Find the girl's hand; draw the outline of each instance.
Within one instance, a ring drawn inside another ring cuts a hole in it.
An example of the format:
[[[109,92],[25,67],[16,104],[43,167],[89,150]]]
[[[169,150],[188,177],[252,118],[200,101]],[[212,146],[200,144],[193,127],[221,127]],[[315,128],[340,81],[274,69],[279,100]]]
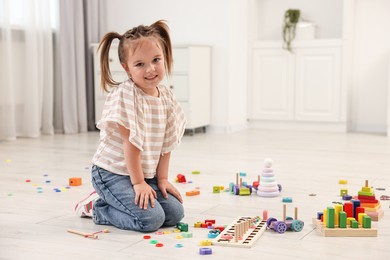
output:
[[[155,189],[154,191],[150,185],[148,185],[145,181],[141,182],[141,183],[133,185],[133,186],[135,193],[135,204],[140,206],[139,207],[147,210],[150,200],[150,205],[153,209],[154,205],[154,199],[157,198],[157,193],[156,195]]]
[[[183,200],[181,195],[179,191],[166,179],[159,179],[158,182],[158,186],[161,191],[164,198],[168,198],[168,194],[166,193],[169,193],[173,195],[175,197],[182,203],[183,203]]]

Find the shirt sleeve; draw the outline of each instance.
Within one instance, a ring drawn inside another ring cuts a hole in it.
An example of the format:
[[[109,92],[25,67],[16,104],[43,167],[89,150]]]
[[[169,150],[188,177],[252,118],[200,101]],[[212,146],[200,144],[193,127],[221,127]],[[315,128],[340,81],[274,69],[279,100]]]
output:
[[[185,127],[187,122],[185,116],[184,112],[182,108],[172,92],[169,88],[165,88],[167,95],[167,99],[170,104],[168,112],[168,117],[166,129],[162,151],[162,155],[170,152],[176,148],[176,146],[180,143],[185,131]]]
[[[104,107],[101,120],[97,123],[97,128],[104,132],[105,135],[112,135],[116,133],[120,135],[117,125],[121,125],[130,131],[129,141],[140,150],[143,151],[144,133],[141,129],[143,125],[143,112],[138,103],[139,101],[135,93],[134,86],[128,81],[121,84],[112,90],[107,97]]]

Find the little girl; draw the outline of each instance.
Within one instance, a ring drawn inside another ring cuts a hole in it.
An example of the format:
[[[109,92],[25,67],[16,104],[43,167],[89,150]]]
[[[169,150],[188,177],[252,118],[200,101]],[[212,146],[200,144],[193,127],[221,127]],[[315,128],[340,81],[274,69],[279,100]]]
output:
[[[101,86],[108,94],[103,110],[102,117],[97,126],[100,130],[100,143],[92,161],[92,183],[95,191],[76,205],[75,210],[79,216],[91,216],[95,224],[113,225],[119,228],[144,232],[152,232],[163,226],[173,226],[180,222],[184,216],[181,196],[177,189],[168,181],[168,170],[171,151],[179,144],[185,129],[185,119],[183,111],[179,105],[170,89],[160,84],[166,75],[170,75],[172,67],[172,50],[169,29],[165,21],[158,21],[149,26],[141,25],[129,30],[123,35],[113,32],[106,34],[99,45],[101,52],[100,64],[101,68]],[[112,79],[109,67],[109,52],[111,44],[114,39],[119,39],[118,53],[121,64],[130,79],[120,84]],[[111,87],[110,92],[107,85]]]

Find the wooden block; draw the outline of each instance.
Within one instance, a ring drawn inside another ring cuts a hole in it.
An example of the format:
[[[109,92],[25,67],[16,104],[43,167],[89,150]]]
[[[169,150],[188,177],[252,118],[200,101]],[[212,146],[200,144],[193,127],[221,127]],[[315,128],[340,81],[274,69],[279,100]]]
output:
[[[361,207],[364,207],[366,210],[375,211],[380,208],[381,208],[381,207],[380,203],[361,203]]]
[[[372,221],[378,221],[384,216],[384,212],[383,209],[379,209],[378,211],[374,212],[368,211],[366,212],[368,216],[370,216],[372,219]]]
[[[367,216],[364,216],[363,219],[363,228],[371,228],[371,217]]]
[[[326,221],[327,215],[327,209],[324,209],[322,218],[322,222],[326,224],[326,223],[327,219]]]
[[[81,186],[82,184],[82,178],[78,177],[71,177],[73,178],[69,178],[69,186]]]
[[[344,179],[340,179],[339,182],[339,184],[343,184],[344,185],[348,183],[348,181]]]
[[[327,209],[326,226],[328,228],[334,228],[335,209],[332,207],[328,207]]]
[[[350,226],[352,221],[356,219],[352,217],[347,217],[347,226]]]
[[[334,218],[334,224],[335,226],[339,226],[339,214],[343,209],[343,205],[337,204],[334,207],[335,211]]]
[[[200,193],[200,191],[198,190],[194,190],[186,192],[186,196],[193,196],[201,194]]]
[[[359,212],[360,213],[365,213],[365,208],[361,207],[357,207],[355,211],[355,215],[354,216],[357,221],[358,219]]]
[[[368,192],[360,191],[359,190],[358,195],[371,196],[375,195],[371,192]]]
[[[340,189],[340,196],[343,196],[348,195],[348,190],[346,189]]]
[[[348,218],[349,217],[353,217],[353,204],[351,202],[347,202],[345,203],[344,204],[344,212],[346,212]]]
[[[359,225],[358,221],[354,220],[352,220],[351,223],[351,228],[356,229],[360,228],[359,227]]]
[[[320,234],[326,237],[377,237],[378,233],[377,234],[377,229],[373,228],[369,229],[363,228],[356,228],[354,229],[349,227],[345,228],[336,228],[330,229],[325,227],[320,221],[315,218],[313,218],[313,223],[317,230]]]
[[[370,200],[366,199],[358,199],[361,201],[361,205],[364,204],[377,204],[378,202],[378,200],[374,199],[368,199]]]
[[[375,200],[375,196],[368,196],[362,195],[358,195],[358,199],[361,200],[359,199],[371,200]]]
[[[363,226],[363,217],[368,215],[365,213],[358,213],[358,222],[360,226]]]
[[[339,228],[346,228],[347,226],[347,216],[346,212],[342,211],[340,212],[339,213]]]
[[[364,192],[373,193],[373,190],[369,187],[362,187],[362,190],[360,191]]]

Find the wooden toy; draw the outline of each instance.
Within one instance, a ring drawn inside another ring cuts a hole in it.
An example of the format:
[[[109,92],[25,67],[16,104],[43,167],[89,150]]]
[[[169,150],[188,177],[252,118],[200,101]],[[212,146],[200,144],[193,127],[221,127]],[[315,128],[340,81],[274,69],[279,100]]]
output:
[[[212,253],[212,249],[210,248],[200,248],[199,250],[199,254],[202,255],[211,255]]]
[[[365,184],[362,188],[358,193],[357,199],[360,201],[360,206],[364,208],[367,215],[371,217],[373,221],[378,221],[384,216],[384,212],[381,206],[381,202],[376,199],[374,191],[371,187],[368,186],[368,179],[367,181],[366,179]]]
[[[186,223],[180,222],[176,224],[176,226],[180,231],[184,232],[188,232],[188,224]]]
[[[212,241],[210,240],[201,240],[199,245],[202,246],[210,246],[212,243]]]
[[[177,178],[177,182],[182,183],[186,183],[187,181],[186,182],[186,177],[182,174],[178,174],[176,178]]]
[[[327,207],[323,212],[317,214],[317,218],[313,218],[313,224],[321,235],[328,237],[377,237],[377,229],[371,227],[371,217],[364,212],[364,208],[360,207],[360,201],[356,200],[352,200],[351,202],[347,202],[343,205],[338,204],[333,207]]]
[[[252,186],[245,183],[244,184],[241,177],[239,180],[239,174],[241,173],[236,173],[236,181],[234,185],[234,183],[230,183],[230,192],[235,195],[245,196],[250,195],[251,195],[252,191]]]
[[[239,217],[224,229],[212,242],[213,245],[227,246],[236,247],[243,247],[248,248],[252,247],[257,240],[262,236],[266,229],[266,221],[259,218],[245,217]]]
[[[201,194],[200,193],[200,191],[198,190],[191,190],[193,191],[188,191],[185,193],[187,197],[188,196],[193,196]]]
[[[257,188],[257,195],[261,196],[262,197],[276,197],[280,195],[281,193],[281,185],[277,183],[274,172],[272,168],[273,161],[271,159],[267,158],[264,162],[264,167],[260,177],[260,182]]]
[[[294,219],[290,217],[286,217],[286,206],[284,203],[283,208],[283,221],[277,221],[277,219],[273,218],[269,218],[266,223],[268,228],[272,229],[276,232],[280,233],[281,234],[288,230],[299,232],[303,229],[304,225],[304,221],[298,220],[298,210],[299,209],[295,208],[295,219]]]
[[[354,228],[353,229],[351,225],[347,225],[345,228],[341,228],[336,226],[333,228],[327,228],[321,220],[314,218],[313,219],[313,224],[320,234],[326,237],[377,237],[377,229],[375,228],[364,228],[360,227]]]
[[[69,178],[69,186],[81,186],[82,184],[82,178],[78,177],[71,177],[73,178]]]
[[[67,232],[75,234],[82,236],[86,238],[98,239],[98,235],[96,234],[101,233],[109,233],[109,230],[107,229],[103,229],[103,230],[92,233],[86,233],[81,231],[70,229],[68,229]]]

